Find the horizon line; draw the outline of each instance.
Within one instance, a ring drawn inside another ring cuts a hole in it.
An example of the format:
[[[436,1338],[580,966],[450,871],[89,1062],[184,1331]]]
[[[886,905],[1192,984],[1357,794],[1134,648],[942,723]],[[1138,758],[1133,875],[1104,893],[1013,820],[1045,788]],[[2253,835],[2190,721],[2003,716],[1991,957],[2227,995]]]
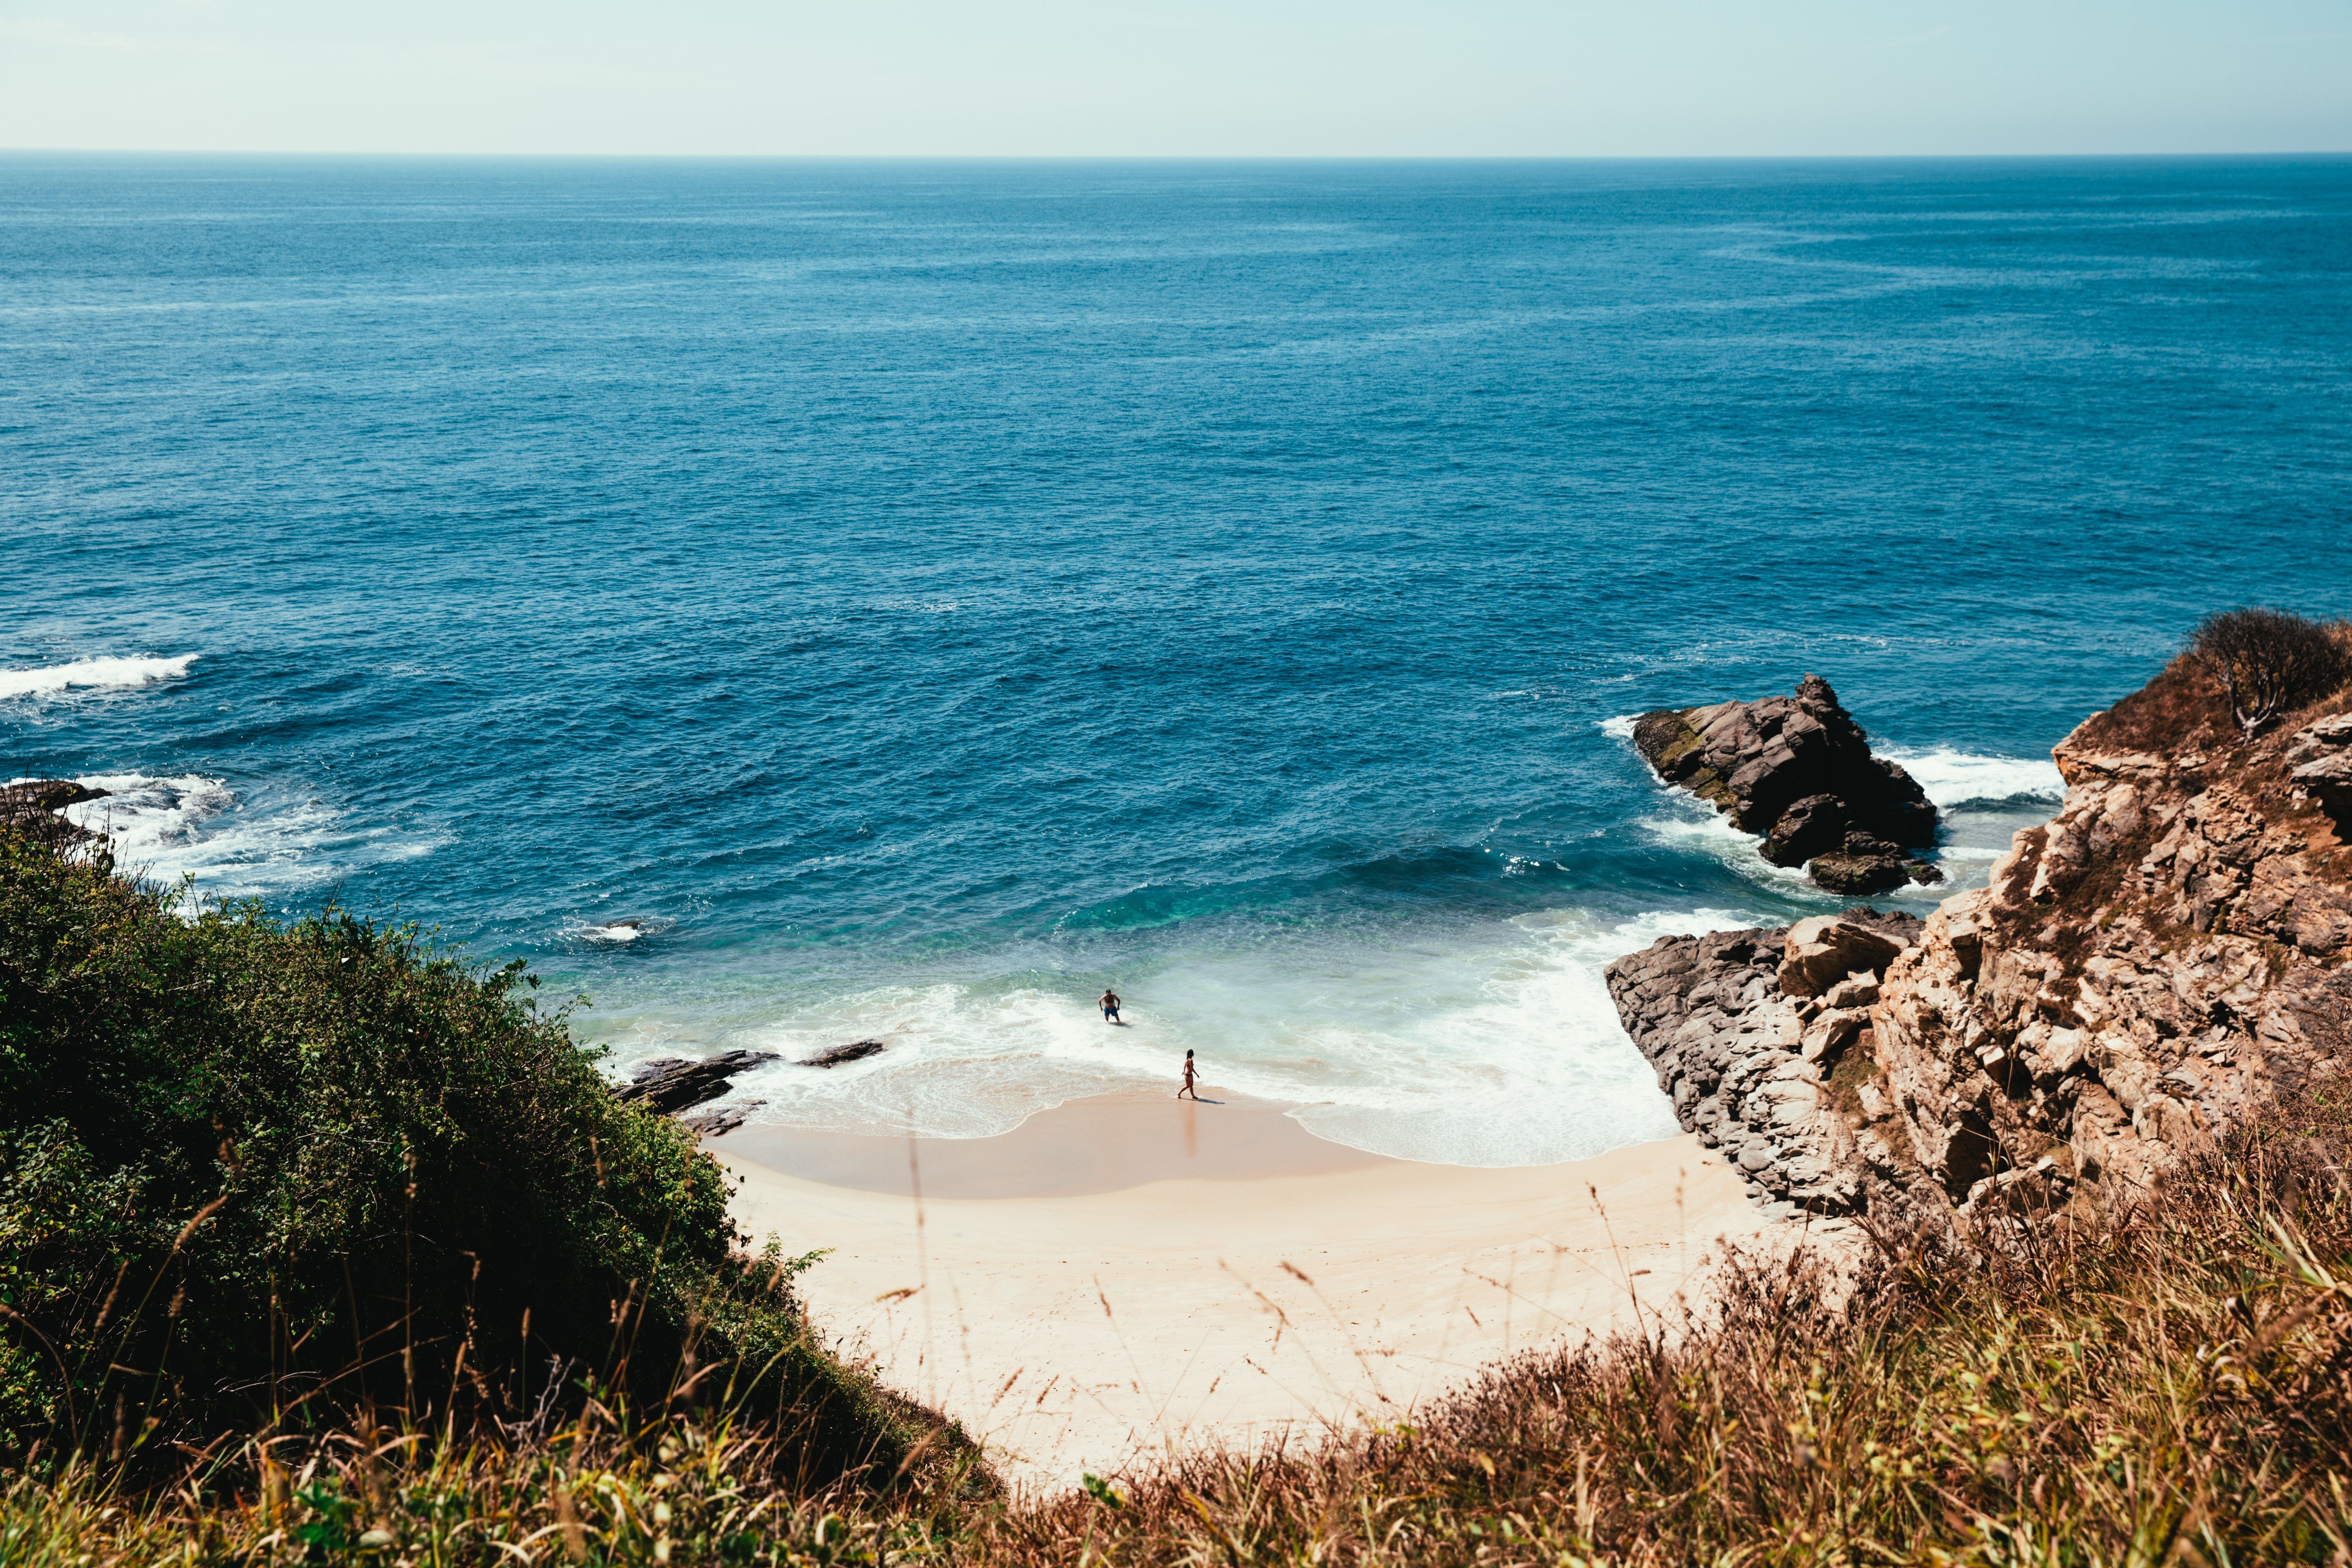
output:
[[[2218,151],[2214,150],[1885,153],[813,153],[457,151],[439,150],[258,148],[166,148],[16,145],[0,147],[0,159],[41,155],[90,157],[374,159],[471,161],[490,160],[782,163],[1893,163],[1970,162],[2315,160],[2352,158],[2352,147]]]

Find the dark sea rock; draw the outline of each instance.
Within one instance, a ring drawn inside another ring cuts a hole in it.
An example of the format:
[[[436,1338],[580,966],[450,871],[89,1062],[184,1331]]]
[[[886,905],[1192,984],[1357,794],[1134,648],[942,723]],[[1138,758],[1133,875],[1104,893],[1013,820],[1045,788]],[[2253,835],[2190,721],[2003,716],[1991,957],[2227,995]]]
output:
[[[1666,782],[1687,788],[1730,816],[1736,827],[1764,837],[1761,854],[1775,864],[1793,866],[1814,861],[1816,881],[1836,892],[1876,892],[1919,879],[1904,849],[1931,847],[1936,841],[1937,812],[1916,781],[1898,763],[1871,755],[1864,731],[1839,703],[1828,682],[1809,673],[1790,697],[1647,712],[1636,722],[1635,749]],[[1832,862],[1827,878],[1820,874],[1823,860]]]
[[[1834,851],[1815,858],[1810,869],[1813,880],[1827,890],[1850,895],[1864,895],[1891,889],[1910,883],[1928,884],[1943,880],[1941,871],[1930,863],[1906,854],[1901,847],[1858,830],[1849,832]]]
[[[726,1106],[712,1106],[677,1118],[679,1124],[705,1138],[720,1136],[736,1130],[746,1124],[749,1111],[764,1104],[763,1100],[750,1100]]]
[[[109,792],[85,786],[69,780],[43,779],[0,786],[0,827],[13,828],[36,842],[58,847],[95,839],[99,837],[57,815],[68,806],[107,796]]]
[[[719,1097],[731,1089],[730,1077],[750,1068],[781,1059],[776,1053],[734,1050],[696,1062],[684,1058],[660,1058],[641,1064],[633,1073],[631,1081],[614,1090],[615,1099],[627,1102],[643,1102],[657,1111],[671,1113]]]
[[[802,1061],[797,1065],[827,1068],[877,1055],[887,1048],[885,1042],[869,1038],[829,1048]]]

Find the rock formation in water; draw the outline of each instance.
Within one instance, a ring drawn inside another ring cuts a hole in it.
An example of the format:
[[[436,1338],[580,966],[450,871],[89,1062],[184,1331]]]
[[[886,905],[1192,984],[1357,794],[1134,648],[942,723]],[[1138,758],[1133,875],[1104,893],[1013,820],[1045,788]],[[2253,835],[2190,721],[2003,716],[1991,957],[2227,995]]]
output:
[[[780,1059],[776,1053],[733,1050],[698,1061],[682,1058],[661,1058],[646,1061],[634,1069],[631,1080],[614,1090],[615,1099],[625,1101],[642,1101],[656,1110],[672,1114],[721,1096],[732,1089],[731,1077],[748,1068]]]
[[[801,1061],[798,1065],[827,1068],[866,1058],[881,1053],[887,1047],[883,1040],[868,1038],[830,1047]]]
[[[1654,1065],[1685,1124],[1735,1162],[1763,1194],[1824,1213],[1896,1210],[1921,1204],[1961,1217],[2084,1209],[2157,1187],[2182,1159],[2260,1111],[2309,1093],[2343,1094],[2352,1045],[2352,690],[2308,706],[2262,738],[2242,744],[2210,675],[2180,659],[2141,691],[2083,723],[2053,751],[2068,792],[2053,821],[2019,834],[1983,887],[1953,897],[1921,926],[1853,910],[1784,929],[1667,939],[1612,966],[1608,980],[1630,1034]]]
[[[1809,673],[1790,697],[1647,712],[1636,721],[1634,747],[1664,781],[1688,789],[1730,816],[1736,827],[1763,836],[1762,855],[1775,864],[1792,867],[1811,861],[1815,882],[1833,891],[1853,895],[1940,879],[1939,870],[1906,852],[1935,844],[1937,814],[1921,788],[1898,763],[1872,756],[1864,732],[1839,703],[1828,682]]]

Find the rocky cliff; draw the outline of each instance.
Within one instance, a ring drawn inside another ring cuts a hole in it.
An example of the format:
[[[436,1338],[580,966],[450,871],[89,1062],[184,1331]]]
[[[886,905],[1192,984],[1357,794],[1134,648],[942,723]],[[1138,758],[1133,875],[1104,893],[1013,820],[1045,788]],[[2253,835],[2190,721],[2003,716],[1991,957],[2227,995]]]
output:
[[[1656,1067],[1682,1117],[1772,1197],[1831,1214],[1930,1205],[1970,1218],[1994,1209],[2046,1211],[2153,1189],[2189,1152],[2268,1107],[2347,1089],[2346,1022],[2352,981],[2352,690],[2308,706],[2248,743],[2239,741],[2211,677],[2182,659],[2134,696],[2085,721],[2053,751],[2068,792],[2053,822],[2019,834],[1983,887],[1956,895],[1916,930],[1859,910],[1778,930],[1669,939],[1612,967],[1609,982],[1629,1032]]]

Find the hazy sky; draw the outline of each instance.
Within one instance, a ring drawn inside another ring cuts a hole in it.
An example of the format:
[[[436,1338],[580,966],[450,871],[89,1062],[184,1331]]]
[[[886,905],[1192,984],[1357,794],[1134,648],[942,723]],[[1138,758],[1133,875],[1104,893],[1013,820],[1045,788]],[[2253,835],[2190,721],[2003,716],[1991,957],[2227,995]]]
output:
[[[492,153],[1063,154],[1692,154],[2352,150],[2352,0],[1908,5],[1896,0],[1668,0],[1606,5],[1498,0],[1191,0],[1188,4],[1057,0],[0,0],[0,146]]]

